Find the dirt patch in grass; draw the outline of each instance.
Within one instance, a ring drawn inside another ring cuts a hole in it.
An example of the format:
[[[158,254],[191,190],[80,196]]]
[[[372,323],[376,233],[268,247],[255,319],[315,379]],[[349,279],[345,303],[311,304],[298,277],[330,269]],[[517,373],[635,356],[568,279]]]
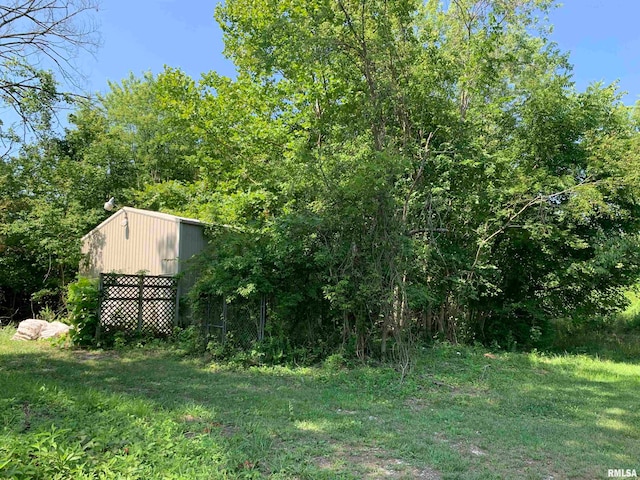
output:
[[[236,426],[209,420],[202,417],[188,414],[183,416],[179,419],[188,426],[188,428],[184,435],[189,438],[199,435],[204,434],[208,435],[213,434],[218,434],[226,437],[230,437],[236,434],[240,430]]]
[[[339,408],[336,411],[336,413],[344,415],[354,415],[358,413],[357,411],[351,410],[347,410]]]
[[[89,351],[83,350],[74,352],[75,359],[82,361],[104,360],[107,359],[120,359],[120,356],[116,352],[110,351]]]
[[[439,480],[443,477],[438,471],[430,467],[416,467],[401,459],[389,457],[384,450],[374,447],[370,448],[357,448],[339,451],[330,457],[324,456],[314,457],[313,462],[317,467],[324,470],[345,468],[352,472],[357,471],[363,479],[371,480],[382,479],[416,479]]]
[[[474,398],[482,396],[487,394],[489,390],[473,387],[467,387],[463,388],[455,388],[452,392],[452,396],[466,396]]]
[[[465,397],[470,398],[477,398],[489,395],[489,390],[471,386],[462,388],[458,387],[450,387],[450,392],[444,393],[450,398],[464,399]],[[404,401],[404,405],[410,410],[415,412],[419,412],[429,408],[433,408],[434,402],[433,397],[432,399],[420,397],[410,397]]]
[[[487,454],[487,453],[478,447],[472,445],[470,446],[469,446],[468,450],[472,455],[477,456],[483,456]]]
[[[408,409],[414,412],[419,412],[424,410],[428,408],[432,405],[429,401],[423,398],[413,397],[406,399],[404,404]]]
[[[470,455],[474,457],[482,457],[487,455],[487,452],[480,448],[472,444],[467,443],[463,442],[456,442],[452,441],[445,437],[445,435],[439,432],[437,432],[433,435],[433,439],[437,442],[448,445],[449,446],[464,457],[468,457]]]

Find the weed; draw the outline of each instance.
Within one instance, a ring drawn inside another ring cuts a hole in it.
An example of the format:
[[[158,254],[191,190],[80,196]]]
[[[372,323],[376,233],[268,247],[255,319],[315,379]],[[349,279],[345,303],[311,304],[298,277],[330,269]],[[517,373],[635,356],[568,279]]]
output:
[[[67,304],[68,317],[70,324],[74,327],[71,331],[71,339],[74,344],[82,346],[87,346],[94,345],[98,323],[97,310],[98,310],[99,294],[97,280],[79,277],[77,281],[68,285]]]
[[[38,314],[41,319],[46,321],[49,322],[53,322],[57,320],[58,316],[56,312],[48,305],[47,305],[41,309]]]

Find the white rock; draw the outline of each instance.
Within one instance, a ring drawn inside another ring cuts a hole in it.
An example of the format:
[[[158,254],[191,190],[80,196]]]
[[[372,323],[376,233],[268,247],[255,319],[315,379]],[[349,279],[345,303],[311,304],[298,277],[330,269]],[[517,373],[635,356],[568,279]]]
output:
[[[48,324],[41,329],[39,338],[48,338],[57,337],[68,333],[71,327],[59,321],[55,321]]]
[[[70,327],[62,323],[57,321],[50,323],[44,320],[34,319],[28,319],[19,323],[17,331],[12,338],[14,340],[36,340],[40,338],[50,338],[68,332]]]
[[[19,325],[16,333],[13,337],[14,340],[36,340],[40,337],[40,333],[42,329],[49,324],[47,321],[35,319],[29,319],[22,321]]]

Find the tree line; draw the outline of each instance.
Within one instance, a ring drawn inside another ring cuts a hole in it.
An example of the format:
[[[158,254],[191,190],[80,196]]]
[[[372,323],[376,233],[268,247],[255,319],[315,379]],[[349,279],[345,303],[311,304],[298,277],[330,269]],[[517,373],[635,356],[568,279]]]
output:
[[[617,310],[625,304],[624,290],[637,281],[640,265],[638,183],[640,155],[640,111],[624,105],[615,85],[594,84],[581,93],[573,85],[569,60],[549,38],[548,12],[555,6],[548,0],[453,0],[449,2],[400,0],[228,0],[215,11],[225,36],[225,54],[234,61],[238,74],[234,80],[210,72],[197,81],[174,68],[113,83],[108,94],[91,101],[77,101],[64,134],[46,134],[0,163],[0,300],[7,313],[23,304],[57,304],[63,286],[74,278],[80,258],[79,238],[105,217],[101,202],[114,195],[123,204],[194,217],[210,223],[210,245],[198,263],[199,279],[192,298],[207,294],[224,296],[231,303],[262,295],[274,299],[268,333],[297,345],[350,348],[358,357],[390,355],[421,337],[529,348],[547,345],[562,328]]]

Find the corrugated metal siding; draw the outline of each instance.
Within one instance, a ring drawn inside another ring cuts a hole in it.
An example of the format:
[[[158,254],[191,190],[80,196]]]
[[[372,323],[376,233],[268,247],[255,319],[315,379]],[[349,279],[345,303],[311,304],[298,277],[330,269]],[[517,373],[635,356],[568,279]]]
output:
[[[143,271],[151,275],[175,275],[178,271],[178,221],[173,219],[163,219],[130,211],[120,210],[110,220],[88,234],[85,238],[83,244],[83,253],[88,254],[88,264],[81,269],[82,273],[86,275],[96,276],[101,272],[113,272],[133,274]]]
[[[199,253],[206,247],[207,243],[204,233],[204,229],[202,225],[197,225],[185,223],[180,223],[179,250],[179,272],[186,272],[180,283],[180,287],[183,293],[187,291],[196,281],[195,275],[189,271],[190,264],[189,260],[195,255]]]
[[[204,236],[204,228],[201,226],[191,224],[181,223],[179,252],[180,264],[180,271],[182,271],[187,261],[192,257],[203,250],[206,246],[207,242]]]

